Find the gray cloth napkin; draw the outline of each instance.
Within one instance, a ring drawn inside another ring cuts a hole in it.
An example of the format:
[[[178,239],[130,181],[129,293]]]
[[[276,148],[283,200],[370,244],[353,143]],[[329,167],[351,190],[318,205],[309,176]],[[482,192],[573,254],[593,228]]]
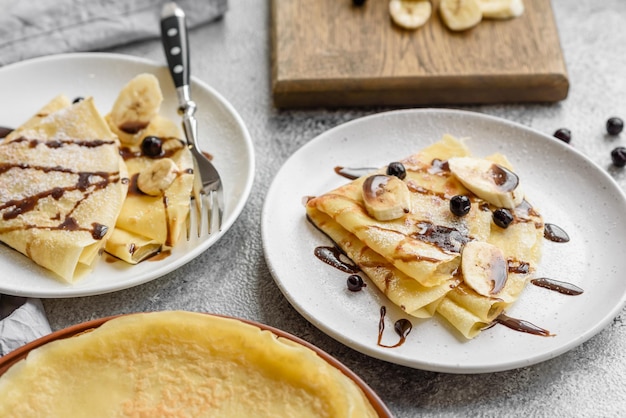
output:
[[[0,66],[34,57],[59,53],[93,51],[160,36],[160,15],[162,6],[170,1],[164,0],[32,0],[25,1],[0,0]],[[0,355],[4,355],[25,344],[51,332],[41,301],[4,295],[0,295]],[[187,24],[190,28],[217,19],[227,11],[227,0],[177,0],[177,4],[185,11]]]
[[[162,6],[170,1],[164,0],[32,0],[26,1],[0,0],[0,66],[29,58],[65,52],[77,52],[101,50],[119,45],[160,36],[160,14]],[[227,8],[227,0],[179,0],[175,2],[185,11],[187,24],[190,28],[216,19],[223,15]]]
[[[4,295],[0,295],[0,356],[7,354],[12,351],[27,343],[50,333],[51,329],[47,320],[43,306],[39,299],[25,298]]]

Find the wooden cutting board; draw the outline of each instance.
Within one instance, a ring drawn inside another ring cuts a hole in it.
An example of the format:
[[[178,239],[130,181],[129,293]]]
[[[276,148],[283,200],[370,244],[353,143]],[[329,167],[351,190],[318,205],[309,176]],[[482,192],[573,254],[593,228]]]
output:
[[[272,89],[275,106],[284,108],[320,106],[419,105],[526,102],[552,102],[564,99],[568,94],[569,82],[550,0],[524,0],[525,12],[521,17],[509,20],[483,20],[476,28],[458,34],[447,29],[436,10],[424,27],[414,31],[403,30],[392,23],[388,11],[389,0],[366,0],[364,7],[353,6],[352,0],[273,0],[271,21],[272,35]],[[434,11],[439,0],[433,0]]]

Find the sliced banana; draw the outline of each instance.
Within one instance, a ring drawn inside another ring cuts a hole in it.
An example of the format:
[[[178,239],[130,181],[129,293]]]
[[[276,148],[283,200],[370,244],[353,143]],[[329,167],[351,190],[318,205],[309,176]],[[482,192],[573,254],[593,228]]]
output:
[[[410,212],[410,192],[406,183],[394,176],[382,175],[372,175],[365,180],[362,187],[362,194],[366,209],[371,216],[380,221],[386,221],[399,218]]]
[[[423,26],[429,19],[432,13],[432,6],[430,0],[390,0],[389,5],[389,13],[394,23],[403,28],[413,30]]]
[[[507,262],[501,250],[497,247],[486,242],[478,241],[470,241],[464,247],[461,254],[461,268],[464,282],[478,294],[489,297],[496,296],[505,286],[508,276],[508,269]]]
[[[135,77],[126,84],[120,92],[116,100],[108,117],[112,125],[125,135],[120,135],[120,139],[123,143],[125,137],[134,139],[138,133],[147,127],[152,119],[158,114],[163,98],[158,79],[152,74],[144,73]]]
[[[448,164],[451,172],[467,189],[482,199],[498,207],[512,209],[521,204],[524,198],[524,194],[519,184],[519,179],[516,174],[504,167],[491,161],[484,159],[469,157],[456,157],[448,160]]]
[[[453,31],[463,31],[472,28],[481,22],[483,15],[482,11],[477,0],[441,0],[439,8],[442,19],[448,28]]]
[[[501,19],[505,19],[518,17],[523,14],[525,9],[524,7],[523,0],[478,0],[478,2],[484,18]]]
[[[163,158],[156,161],[148,167],[138,173],[137,186],[142,192],[152,196],[159,196],[171,185],[176,178],[178,171],[176,163],[171,158]]]

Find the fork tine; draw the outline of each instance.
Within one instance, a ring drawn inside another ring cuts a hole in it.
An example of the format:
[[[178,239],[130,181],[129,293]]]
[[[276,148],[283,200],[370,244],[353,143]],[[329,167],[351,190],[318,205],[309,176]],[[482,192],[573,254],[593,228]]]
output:
[[[220,183],[218,188],[215,193],[217,203],[218,211],[218,222],[217,224],[218,230],[221,230],[223,216],[224,204],[224,198],[223,189],[221,183]]]
[[[202,181],[200,168],[196,158],[194,156],[193,160],[194,168],[194,176],[192,190],[192,194],[194,202],[195,211],[197,226],[197,236],[201,238],[202,230],[202,205],[203,207],[202,198]]]

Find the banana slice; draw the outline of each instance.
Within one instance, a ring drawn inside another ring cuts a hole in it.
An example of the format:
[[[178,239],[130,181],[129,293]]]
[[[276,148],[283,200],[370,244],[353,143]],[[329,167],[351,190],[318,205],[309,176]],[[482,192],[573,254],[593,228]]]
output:
[[[447,27],[453,31],[463,31],[472,28],[481,22],[483,15],[482,11],[477,0],[441,0],[440,6],[440,13],[443,20]]]
[[[466,188],[482,199],[496,206],[503,208],[512,209],[521,204],[524,198],[524,194],[519,185],[519,179],[517,175],[508,169],[491,161],[484,159],[469,157],[456,157],[448,160],[448,164],[451,172]]]
[[[486,242],[478,241],[470,241],[465,245],[461,255],[461,266],[464,282],[478,294],[489,297],[496,296],[505,286],[508,276],[508,268],[506,260],[501,250],[497,247]]]
[[[501,19],[505,19],[518,17],[523,14],[525,9],[524,7],[523,0],[478,0],[478,2],[484,18]]]
[[[381,175],[372,175],[365,180],[362,187],[362,194],[366,209],[370,215],[380,221],[385,221],[399,218],[410,212],[410,192],[406,184],[401,180],[395,176]]]
[[[114,104],[110,113],[107,117],[122,142],[134,145],[142,137],[138,134],[147,127],[152,119],[158,114],[163,97],[158,80],[154,75],[145,73],[135,77],[126,84],[120,92]]]
[[[423,26],[429,19],[432,13],[432,6],[430,0],[391,0],[389,3],[389,13],[394,23],[403,28],[413,30]]]
[[[137,186],[142,192],[152,196],[159,196],[171,185],[176,178],[178,171],[176,163],[171,158],[163,158],[156,161],[148,167],[138,173]]]

